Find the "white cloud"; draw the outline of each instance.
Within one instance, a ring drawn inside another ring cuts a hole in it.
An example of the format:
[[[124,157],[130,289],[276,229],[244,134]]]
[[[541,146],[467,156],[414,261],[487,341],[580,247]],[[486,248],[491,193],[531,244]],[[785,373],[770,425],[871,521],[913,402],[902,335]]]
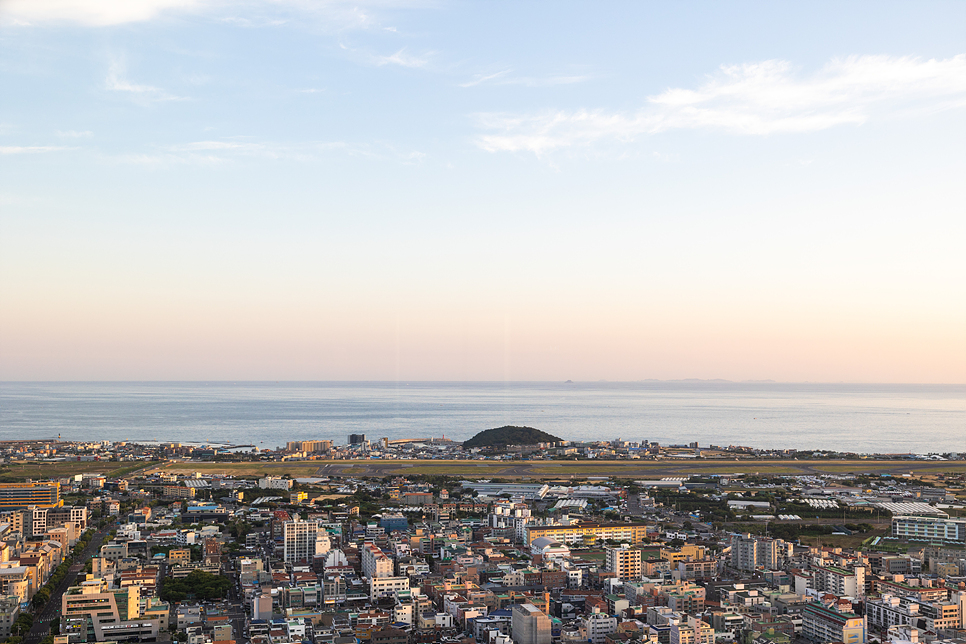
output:
[[[87,26],[105,26],[144,21],[157,18],[166,12],[195,10],[208,6],[222,4],[222,0],[4,0],[0,13],[4,22],[16,24],[59,23],[77,23]]]
[[[0,146],[0,154],[6,155],[15,154],[28,154],[43,153],[67,150],[75,149],[75,148],[60,146]]]
[[[429,62],[428,57],[419,57],[407,53],[405,49],[400,50],[388,56],[375,56],[374,61],[377,66],[381,66],[389,64],[412,68],[419,68],[423,67]]]
[[[250,0],[239,2],[228,0],[1,0],[0,5],[0,23],[12,26],[33,26],[45,24],[75,24],[91,27],[104,27],[159,19],[169,16],[188,14],[214,16],[221,21],[243,27],[264,27],[284,24],[291,19],[275,17],[279,11],[291,11],[294,15],[321,17],[344,28],[369,28],[377,25],[371,16],[358,6],[368,4],[377,9],[391,5],[418,6],[427,4],[421,0]],[[274,16],[266,18],[266,12]]]
[[[777,133],[812,132],[843,125],[860,125],[872,119],[916,115],[966,106],[966,53],[944,60],[924,60],[912,57],[860,56],[833,60],[816,73],[805,77],[783,60],[724,67],[696,89],[672,88],[648,98],[646,105],[634,112],[614,112],[601,109],[551,110],[533,114],[484,113],[477,116],[478,126],[491,132],[477,138],[478,145],[488,151],[526,151],[542,154],[557,149],[594,144],[603,141],[629,141],[637,137],[677,129],[707,129],[745,135],[765,135]]]
[[[183,97],[172,95],[160,88],[143,84],[132,83],[125,78],[125,71],[123,63],[115,60],[110,66],[105,81],[106,88],[112,91],[127,93],[140,102],[174,101],[187,99]]]

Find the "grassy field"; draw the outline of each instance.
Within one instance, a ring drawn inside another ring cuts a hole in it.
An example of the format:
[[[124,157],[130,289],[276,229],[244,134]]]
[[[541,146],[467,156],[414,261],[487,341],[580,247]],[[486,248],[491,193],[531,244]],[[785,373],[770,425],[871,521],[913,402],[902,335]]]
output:
[[[802,535],[799,538],[802,543],[811,546],[840,547],[845,548],[860,548],[865,540],[870,538],[870,534],[856,534],[854,535],[820,535],[816,536]],[[886,532],[883,531],[874,533],[872,536],[880,536]]]
[[[897,474],[913,472],[918,475],[942,472],[966,472],[966,462],[879,461],[863,460],[842,461],[798,460],[753,461],[673,460],[649,461],[458,461],[429,460],[425,461],[356,460],[352,461],[301,461],[277,463],[167,463],[163,469],[181,473],[217,473],[242,476],[288,475],[294,477],[312,476],[321,471],[324,476],[353,476],[436,475],[477,478],[534,479],[563,479],[602,476],[630,479],[654,479],[660,477],[717,474],[813,474],[884,473]]]
[[[21,481],[26,479],[43,480],[61,478],[84,473],[100,473],[109,476],[137,465],[137,463],[125,462],[93,461],[67,461],[63,462],[35,462],[6,464],[0,467],[0,480],[8,481],[17,480]]]
[[[285,463],[167,463],[160,469],[181,474],[191,474],[198,471],[204,474],[221,474],[239,477],[288,476],[293,478],[313,476],[319,468],[319,463],[303,462],[292,462],[291,464]]]

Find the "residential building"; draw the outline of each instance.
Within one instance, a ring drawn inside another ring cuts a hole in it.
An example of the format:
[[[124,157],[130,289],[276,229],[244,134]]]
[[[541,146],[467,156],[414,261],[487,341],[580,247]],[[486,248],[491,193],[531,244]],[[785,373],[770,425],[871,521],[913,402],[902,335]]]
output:
[[[301,561],[311,561],[314,556],[326,554],[331,546],[327,531],[319,525],[319,521],[302,521],[297,519],[293,521],[287,521],[283,523],[282,537],[283,543],[283,560],[287,563],[293,563]]]
[[[381,517],[379,525],[387,532],[398,531],[404,531],[408,530],[409,526],[407,518],[402,513],[396,513],[394,514],[386,514]]]
[[[290,490],[294,482],[290,479],[286,479],[279,477],[270,477],[264,477],[258,480],[258,486],[263,489],[280,490]]]
[[[805,606],[802,613],[802,635],[807,639],[818,643],[839,642],[846,644],[865,644],[867,640],[866,619],[849,612],[842,612],[819,603],[812,603]]]
[[[715,632],[713,627],[709,624],[699,619],[689,615],[686,620],[683,619],[675,620],[670,624],[670,639],[669,644],[714,644],[715,640]]]
[[[100,642],[105,641],[148,640],[157,639],[160,627],[160,620],[141,618],[140,586],[133,585],[120,589],[111,589],[104,579],[92,579],[70,588],[62,596],[61,616],[62,620],[61,633],[68,636],[70,642]]]
[[[11,628],[19,615],[21,599],[16,595],[2,595],[0,598],[0,641],[8,639],[11,634]]]
[[[172,549],[167,554],[167,560],[170,565],[185,565],[191,562],[191,549]]]
[[[162,487],[162,493],[165,498],[178,499],[194,499],[196,495],[196,488],[176,485],[166,485]]]
[[[617,631],[618,622],[616,617],[598,612],[591,612],[582,621],[582,626],[586,633],[588,641],[594,644],[602,644],[606,641],[607,636]]]
[[[511,631],[513,642],[517,644],[550,644],[552,640],[550,618],[531,603],[513,604],[511,619]]]
[[[850,570],[828,566],[816,566],[813,571],[813,579],[814,589],[820,592],[830,593],[839,596],[857,597],[865,594],[865,568],[860,566]]]
[[[615,573],[617,579],[623,581],[627,580],[634,581],[641,579],[642,575],[642,552],[638,549],[633,549],[625,545],[624,547],[606,548],[606,567],[609,572]]]
[[[570,545],[577,543],[591,544],[603,540],[625,541],[631,544],[642,543],[647,536],[646,526],[642,524],[581,522],[568,525],[526,525],[526,545],[531,544],[536,538],[545,537]]]
[[[409,577],[374,577],[370,579],[370,600],[374,602],[380,599],[394,597],[396,593],[410,591],[410,582]]]
[[[365,543],[361,549],[361,567],[363,575],[368,578],[392,577],[394,574],[394,567],[393,562],[377,545],[370,543]]]
[[[736,535],[732,540],[732,546],[730,563],[731,567],[745,571],[751,571],[761,568],[768,570],[779,568],[779,554],[778,541],[773,539],[754,537],[749,534]]]

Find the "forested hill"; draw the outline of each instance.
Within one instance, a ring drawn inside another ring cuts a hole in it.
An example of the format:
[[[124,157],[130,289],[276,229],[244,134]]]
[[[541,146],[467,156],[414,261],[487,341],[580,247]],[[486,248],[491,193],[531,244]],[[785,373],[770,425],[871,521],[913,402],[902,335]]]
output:
[[[481,432],[463,443],[463,448],[496,447],[504,447],[510,445],[534,445],[538,443],[553,442],[559,442],[563,440],[546,432],[531,427],[505,426],[499,428],[489,429]]]

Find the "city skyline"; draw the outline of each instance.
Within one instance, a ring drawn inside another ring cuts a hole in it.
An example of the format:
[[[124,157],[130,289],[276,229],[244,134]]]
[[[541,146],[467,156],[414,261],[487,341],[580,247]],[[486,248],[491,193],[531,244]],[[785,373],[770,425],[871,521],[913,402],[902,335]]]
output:
[[[966,383],[966,228],[963,223],[966,84],[966,7],[958,3],[778,6],[762,3],[675,5],[503,5],[438,2],[212,2],[186,0],[13,2],[0,4],[0,77],[8,91],[0,111],[0,380],[313,380],[628,381],[684,378],[832,382]]]

